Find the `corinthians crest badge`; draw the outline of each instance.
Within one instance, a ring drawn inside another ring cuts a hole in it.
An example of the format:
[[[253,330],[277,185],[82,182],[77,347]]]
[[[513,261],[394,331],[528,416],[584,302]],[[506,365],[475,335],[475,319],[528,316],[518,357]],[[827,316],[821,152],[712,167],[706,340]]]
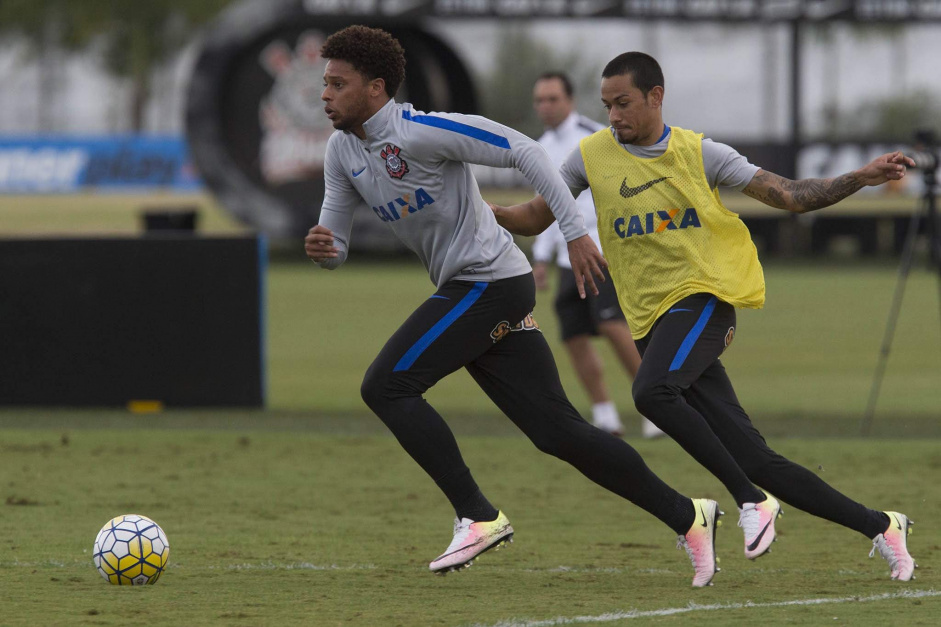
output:
[[[387,144],[384,149],[380,152],[380,157],[386,161],[386,167],[387,171],[392,178],[401,179],[409,172],[407,162],[399,156],[401,149],[391,144]]]

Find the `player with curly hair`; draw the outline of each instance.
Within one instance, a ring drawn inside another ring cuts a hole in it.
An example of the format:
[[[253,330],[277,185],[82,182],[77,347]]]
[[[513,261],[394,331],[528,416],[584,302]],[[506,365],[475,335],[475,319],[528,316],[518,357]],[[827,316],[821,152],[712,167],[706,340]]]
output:
[[[546,153],[536,142],[511,129],[481,117],[446,113],[424,113],[393,98],[404,75],[405,56],[399,43],[383,30],[354,26],[332,34],[325,43],[324,109],[337,131],[329,140],[325,161],[326,192],[319,221],[304,240],[307,255],[325,269],[335,269],[347,258],[354,209],[364,203],[421,259],[437,289],[394,333],[367,371],[361,389],[364,400],[447,497],[456,512],[452,544],[428,566],[439,573],[464,568],[481,553],[509,541],[514,531],[506,516],[486,499],[467,467],[449,426],[422,395],[439,380],[463,366],[497,406],[542,450],[569,463],[593,481],[656,516],[675,531],[695,566],[694,586],[708,585],[716,571],[714,540],[719,512],[714,500],[686,498],[660,480],[627,443],[585,422],[566,397],[549,347],[530,314],[536,301],[532,269],[510,234],[500,227],[482,197],[468,163],[518,168],[548,201],[563,233],[580,294],[597,291],[592,276],[601,276],[603,260],[590,237],[574,200]]]

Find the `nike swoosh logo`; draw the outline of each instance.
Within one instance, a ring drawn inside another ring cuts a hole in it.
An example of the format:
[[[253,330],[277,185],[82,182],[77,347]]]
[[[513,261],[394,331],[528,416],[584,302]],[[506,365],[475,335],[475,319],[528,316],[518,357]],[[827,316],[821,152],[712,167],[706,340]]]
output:
[[[451,552],[442,555],[438,557],[435,561],[445,558],[459,552],[475,546],[481,543],[484,539],[480,537],[473,542],[465,545]]]
[[[353,177],[357,177],[366,169],[365,165],[364,167],[357,171],[351,170],[352,175]]]
[[[691,312],[694,310],[688,309],[679,308],[676,308],[669,310],[668,313],[681,312]]]
[[[752,543],[747,547],[749,551],[756,549],[760,542],[763,536],[772,522],[768,522],[765,526],[761,531],[756,537],[753,543]]]
[[[479,537],[473,542],[465,545],[455,550],[440,556],[434,561],[436,561],[454,554],[461,551],[465,550],[478,545],[485,541],[483,537]],[[498,530],[492,535],[498,535],[504,533],[507,529],[508,525],[505,525]],[[501,540],[504,538],[500,538]]]
[[[897,528],[900,532],[902,529],[899,519],[897,518],[899,517],[892,516],[894,517],[892,517],[895,522]]]
[[[625,177],[620,188],[620,195],[625,198],[629,198],[637,195],[657,184],[672,177],[663,177],[649,181],[637,187],[628,187],[626,181],[626,177]]]
[[[703,521],[701,524],[702,527],[707,528],[708,526],[706,516],[702,507],[702,505],[700,505],[700,514],[702,515]]]

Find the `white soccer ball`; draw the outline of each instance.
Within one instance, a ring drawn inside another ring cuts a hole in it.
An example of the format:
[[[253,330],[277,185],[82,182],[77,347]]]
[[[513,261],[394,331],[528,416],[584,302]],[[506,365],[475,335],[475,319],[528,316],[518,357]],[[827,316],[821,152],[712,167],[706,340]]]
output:
[[[93,559],[98,572],[109,582],[116,585],[136,585],[153,584],[158,580],[167,565],[169,556],[169,543],[163,530],[152,520],[143,516],[131,514],[116,517],[106,523],[97,536],[94,544]]]

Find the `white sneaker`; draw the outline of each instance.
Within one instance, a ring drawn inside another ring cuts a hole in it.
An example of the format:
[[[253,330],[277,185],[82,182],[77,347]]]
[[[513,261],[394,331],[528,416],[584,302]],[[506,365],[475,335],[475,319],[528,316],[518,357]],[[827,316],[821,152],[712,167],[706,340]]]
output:
[[[642,416],[642,436],[646,439],[654,439],[662,437],[666,435],[663,431],[648,419]]]
[[[776,540],[775,521],[781,514],[781,508],[779,503],[771,494],[766,493],[767,499],[759,503],[745,503],[740,510],[740,517],[738,525],[744,530],[745,553],[746,558],[753,560],[770,551],[770,544]]]
[[[457,571],[470,566],[475,558],[484,552],[492,548],[497,550],[501,547],[512,541],[514,531],[507,518],[503,513],[499,512],[497,518],[493,521],[475,522],[467,518],[454,520],[454,535],[452,541],[444,553],[438,557],[429,564],[429,569],[437,574],[445,574],[452,571]]]
[[[592,408],[592,424],[596,427],[613,435],[620,437],[624,435],[624,428],[619,416],[615,403],[609,402],[595,404]]]

